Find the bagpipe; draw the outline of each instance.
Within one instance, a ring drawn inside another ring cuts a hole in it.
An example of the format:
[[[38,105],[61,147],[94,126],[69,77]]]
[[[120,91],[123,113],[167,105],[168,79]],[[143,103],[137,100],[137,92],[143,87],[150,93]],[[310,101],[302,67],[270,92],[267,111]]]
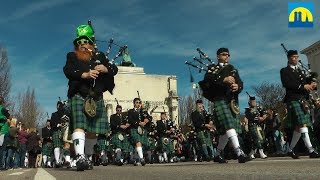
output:
[[[263,108],[263,106],[257,103],[255,107],[254,105],[253,107],[249,104],[251,103],[248,103],[249,107],[249,108],[247,109],[251,111],[249,112],[253,114],[255,118],[254,119],[255,123],[258,123],[259,119],[259,117],[262,117],[267,114],[267,112],[265,108]],[[254,98],[254,96],[250,96],[250,95],[246,90],[246,93],[249,97],[249,99]]]
[[[316,108],[320,108],[320,98],[317,92],[317,87],[313,90],[316,92],[310,92],[306,98],[307,99],[300,99],[299,101],[301,105],[301,106],[305,113],[309,112],[312,109]],[[318,83],[317,77],[318,79],[318,74],[317,72],[313,72],[311,69],[310,63],[308,63],[308,65],[303,64],[301,60],[298,60],[298,64],[299,70],[305,77],[305,80],[307,84],[316,83]],[[287,56],[288,51],[282,42],[281,45],[283,48]],[[303,85],[305,84],[300,84]]]
[[[127,45],[121,46],[115,43],[114,44],[114,40],[112,37],[108,42],[108,47],[105,55],[106,59],[108,59],[110,64],[114,64],[114,61],[123,54],[123,52],[127,49]],[[94,29],[92,25],[91,20],[88,20],[88,24],[91,28],[93,32],[93,35],[92,39],[94,43],[94,46],[96,55],[100,54],[99,53],[97,45],[96,41],[100,42],[105,42],[107,41],[96,40],[95,35],[94,36],[95,32]],[[113,44],[119,47],[118,53],[111,59],[109,57],[112,45]],[[101,63],[100,60],[96,60],[96,63],[99,64]]]
[[[199,63],[198,65],[188,61],[184,61],[186,65],[199,69],[199,73],[202,71],[211,75],[215,81],[220,79],[223,78],[230,76],[234,77],[236,75],[237,71],[232,64],[225,63],[223,67],[222,67],[214,62],[210,57],[198,48],[196,49],[199,54],[200,58],[194,57],[193,60]],[[212,83],[204,78],[204,80],[198,82],[199,85],[202,91],[202,95],[207,99],[210,101],[213,101],[213,97],[212,92],[214,92],[214,90],[212,87]],[[233,94],[230,89],[228,93],[229,94],[231,95],[231,100],[230,107],[232,112],[237,115],[240,114],[240,110],[237,102]],[[204,60],[208,62],[209,63],[205,63]],[[204,66],[206,67],[202,67],[202,65]]]
[[[209,124],[211,126],[205,130],[208,130],[210,132],[211,132],[215,131],[214,122],[214,116],[213,114],[209,114],[204,108],[204,112],[205,124]]]

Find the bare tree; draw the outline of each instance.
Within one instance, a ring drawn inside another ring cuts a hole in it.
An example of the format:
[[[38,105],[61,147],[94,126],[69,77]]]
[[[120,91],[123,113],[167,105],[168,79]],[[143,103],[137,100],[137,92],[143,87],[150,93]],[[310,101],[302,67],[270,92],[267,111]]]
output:
[[[42,125],[43,125],[43,120],[45,119],[46,115],[40,106],[37,102],[34,89],[32,90],[28,87],[26,91],[23,94],[19,93],[17,100],[15,115],[19,121],[22,121],[26,126],[27,127],[38,127]]]
[[[8,62],[7,52],[5,48],[0,45],[0,96],[2,96],[5,100],[5,104],[6,106],[10,106],[10,93],[11,85],[10,68],[11,70],[10,65]]]
[[[180,125],[186,124],[190,124],[191,122],[190,116],[195,107],[195,97],[194,97],[190,95],[189,96],[185,96],[180,99],[179,104],[179,113]]]
[[[263,82],[262,84],[255,86],[252,87],[258,100],[263,107],[265,108],[269,108],[275,110],[283,117],[284,111],[284,105],[282,102],[283,98],[285,94],[285,90],[282,86],[282,85],[277,83],[273,83]]]

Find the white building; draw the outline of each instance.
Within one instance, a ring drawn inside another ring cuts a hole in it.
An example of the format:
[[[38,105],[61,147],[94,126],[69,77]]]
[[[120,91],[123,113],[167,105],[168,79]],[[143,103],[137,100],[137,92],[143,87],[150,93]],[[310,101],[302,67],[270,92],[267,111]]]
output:
[[[175,121],[173,123],[178,125],[179,120],[178,117],[178,105],[177,84],[177,80],[176,76],[172,75],[161,75],[145,74],[143,67],[136,67],[118,66],[118,73],[115,77],[115,88],[112,95],[108,92],[104,93],[104,99],[107,110],[108,118],[109,119],[111,114],[114,114],[117,103],[115,99],[116,98],[122,107],[123,111],[133,108],[133,99],[138,97],[137,91],[139,91],[140,96],[142,101],[146,104],[148,108],[148,112],[153,111],[152,115],[154,121],[160,119],[160,113],[165,111],[170,119]]]
[[[317,42],[304,49],[299,53],[304,54],[307,56],[308,62],[309,62],[311,67],[311,71],[316,72],[319,74],[320,66],[320,41],[317,41]],[[319,77],[318,78],[319,80]]]

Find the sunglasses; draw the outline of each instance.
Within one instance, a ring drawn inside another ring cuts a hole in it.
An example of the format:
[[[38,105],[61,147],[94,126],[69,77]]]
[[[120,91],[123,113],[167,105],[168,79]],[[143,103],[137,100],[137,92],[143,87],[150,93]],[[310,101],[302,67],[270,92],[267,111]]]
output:
[[[231,57],[230,56],[230,54],[221,53],[220,55],[225,56]]]
[[[141,101],[137,101],[134,103],[138,104],[141,104]]]
[[[84,44],[88,44],[89,42],[89,40],[83,39],[79,40],[77,42],[78,45]]]
[[[123,110],[120,109],[115,111],[120,112]]]

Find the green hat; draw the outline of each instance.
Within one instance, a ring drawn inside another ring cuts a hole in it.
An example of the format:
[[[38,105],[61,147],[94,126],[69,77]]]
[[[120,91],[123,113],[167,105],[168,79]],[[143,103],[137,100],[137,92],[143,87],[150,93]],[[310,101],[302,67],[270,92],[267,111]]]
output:
[[[94,35],[92,28],[88,25],[80,25],[77,29],[76,31],[77,35],[78,36],[74,39],[73,44],[76,45],[77,43],[76,44],[77,40],[78,40],[82,38],[86,38],[87,39],[93,43],[94,43],[92,39]]]

